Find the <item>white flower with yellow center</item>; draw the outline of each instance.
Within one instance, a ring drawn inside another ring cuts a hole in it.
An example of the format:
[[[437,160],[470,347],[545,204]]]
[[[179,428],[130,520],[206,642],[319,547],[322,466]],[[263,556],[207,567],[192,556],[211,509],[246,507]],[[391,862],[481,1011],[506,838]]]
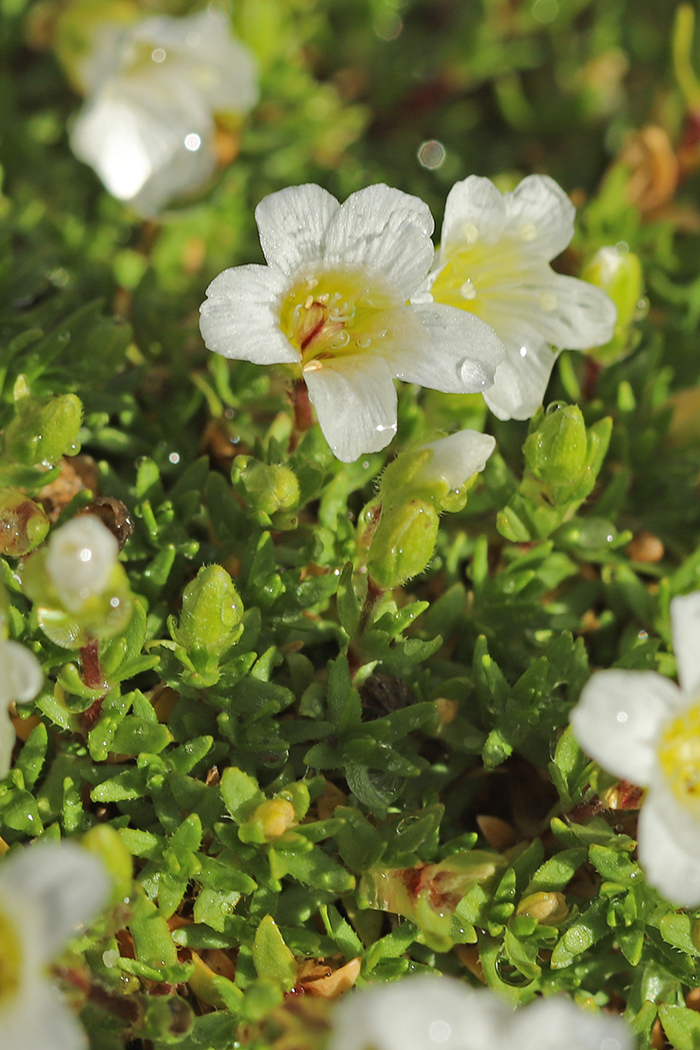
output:
[[[350,993],[343,998],[336,1011],[328,1050],[497,1050],[576,1050],[633,1050],[633,1037],[620,1018],[583,1011],[563,996],[545,999],[515,1011],[488,989],[475,990],[450,977],[415,977]]]
[[[680,688],[658,673],[612,669],[595,674],[586,685],[570,717],[573,729],[582,747],[600,765],[614,775],[648,789],[639,817],[638,838],[639,858],[649,882],[671,901],[686,908],[700,905],[700,591],[671,601],[671,624]]]
[[[183,18],[157,16],[128,25],[105,24],[96,31],[95,45],[78,70],[87,98],[71,130],[71,145],[77,157],[92,166],[110,193],[144,215],[153,215],[173,197],[204,184],[216,167],[214,113],[246,113],[258,100],[256,63],[247,48],[232,37],[229,20],[212,9]]]
[[[491,385],[496,367],[504,358],[504,348],[492,329],[475,317],[449,306],[435,304],[424,286],[435,253],[431,239],[434,224],[428,208],[420,199],[380,184],[353,193],[342,205],[323,188],[313,184],[291,187],[266,197],[255,209],[260,238],[268,266],[247,265],[225,270],[209,286],[199,322],[206,347],[225,356],[265,364],[296,365],[304,379],[322,430],[337,458],[348,462],[388,445],[397,428],[397,400],[393,377],[452,393],[484,392]]]
[[[567,247],[574,233],[575,208],[563,190],[548,176],[533,175],[523,179],[513,192],[501,193],[489,179],[472,175],[455,185],[448,195],[440,247],[430,288],[436,301],[472,312],[493,327],[506,346],[507,357],[497,370],[494,385],[484,395],[489,407],[499,419],[531,417],[542,402],[554,363],[560,349],[586,349],[607,343],[613,336],[617,309],[605,292],[584,281],[555,273],[548,264]]]
[[[43,674],[38,660],[26,647],[14,641],[0,639],[0,780],[6,776],[10,767],[12,750],[15,742],[15,733],[9,714],[8,708],[11,703],[27,703],[39,693],[43,680]]]
[[[78,1022],[56,993],[47,966],[68,941],[82,933],[86,924],[92,920],[106,901],[109,893],[109,881],[102,863],[86,850],[72,843],[48,843],[16,851],[0,863],[0,1046],[5,1050],[80,1050],[87,1047],[87,1039]]]

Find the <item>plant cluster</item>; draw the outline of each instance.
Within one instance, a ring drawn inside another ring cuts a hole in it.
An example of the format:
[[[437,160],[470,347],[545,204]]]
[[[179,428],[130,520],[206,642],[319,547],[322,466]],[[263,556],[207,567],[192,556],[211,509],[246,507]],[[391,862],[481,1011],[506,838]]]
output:
[[[668,784],[693,883],[698,742],[695,605],[700,576],[700,430],[698,140],[700,88],[694,74],[693,13],[641,0],[483,0],[237,0],[232,13],[218,13],[217,64],[230,36],[258,77],[240,108],[200,86],[189,152],[207,151],[192,185],[188,155],[152,170],[147,194],[108,191],[72,151],[90,113],[126,90],[135,128],[167,123],[164,110],[141,112],[144,53],[161,18],[204,19],[203,4],[149,0],[1,0],[0,49],[8,76],[0,120],[4,149],[0,206],[0,855],[0,1008],[0,1036],[32,1050],[49,1044],[52,1002],[45,967],[62,992],[54,1045],[73,1050],[84,1031],[93,1050],[230,1050],[363,1050],[351,1034],[393,1050],[377,996],[391,982],[397,1012],[417,975],[446,974],[472,989],[483,985],[519,1012],[482,1004],[488,1038],[546,1047],[563,1027],[622,1016],[639,1050],[700,1047],[700,900],[666,879],[664,855],[639,863],[636,838],[648,786],[657,819]],[[616,761],[582,722],[587,705],[626,716],[648,736]],[[664,708],[609,707],[599,671]],[[199,78],[207,59],[173,29],[180,78]],[[109,22],[110,66],[90,67],[90,32]],[[459,1024],[466,1004],[445,980],[433,1001]],[[527,282],[526,306],[497,298],[516,281]],[[378,213],[400,256],[372,237]],[[436,260],[430,219],[446,211]],[[126,40],[137,57],[114,59],[115,41]]]

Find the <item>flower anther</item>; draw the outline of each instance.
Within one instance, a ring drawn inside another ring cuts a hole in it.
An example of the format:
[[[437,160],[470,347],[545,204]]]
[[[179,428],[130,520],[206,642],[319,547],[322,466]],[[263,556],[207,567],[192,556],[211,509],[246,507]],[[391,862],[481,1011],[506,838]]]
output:
[[[616,319],[616,307],[605,292],[584,281],[555,273],[548,263],[566,247],[574,233],[574,206],[561,188],[548,176],[533,175],[526,178],[511,192],[501,193],[489,179],[471,176],[456,184],[448,194],[440,248],[432,276],[431,290],[436,302],[447,303],[476,315],[493,327],[506,346],[507,358],[497,369],[494,386],[483,394],[488,405],[498,418],[529,419],[542,402],[549,377],[560,348],[585,349],[607,343],[612,337]]]
[[[448,305],[436,305],[424,285],[435,253],[430,239],[434,223],[426,205],[417,198],[379,184],[354,193],[342,204],[319,186],[304,185],[285,189],[263,199],[255,213],[267,266],[248,265],[225,270],[209,285],[199,324],[207,347],[223,356],[263,364],[286,364],[305,380],[323,432],[337,458],[347,462],[387,446],[397,428],[397,400],[393,377],[449,392],[467,393],[487,390],[506,351],[492,329],[477,318]]]

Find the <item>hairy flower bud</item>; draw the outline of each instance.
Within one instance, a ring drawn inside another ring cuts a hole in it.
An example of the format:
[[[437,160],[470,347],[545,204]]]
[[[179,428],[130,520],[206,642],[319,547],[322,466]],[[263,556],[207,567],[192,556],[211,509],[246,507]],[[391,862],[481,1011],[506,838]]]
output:
[[[414,498],[383,513],[373,539],[367,561],[368,570],[374,581],[385,590],[398,586],[424,570],[434,551],[439,527],[439,517],[431,503],[424,499]]]
[[[240,623],[243,612],[243,605],[229,574],[222,566],[215,564],[201,567],[196,577],[184,590],[179,626],[176,630],[176,640],[189,651],[217,655],[232,645],[240,633]]]

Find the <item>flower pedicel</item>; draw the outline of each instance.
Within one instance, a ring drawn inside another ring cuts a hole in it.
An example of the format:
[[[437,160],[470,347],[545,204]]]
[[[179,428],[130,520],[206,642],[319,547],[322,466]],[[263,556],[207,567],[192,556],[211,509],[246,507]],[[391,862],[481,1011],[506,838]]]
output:
[[[261,364],[291,364],[305,381],[322,430],[337,458],[348,462],[388,446],[397,429],[397,399],[392,377],[453,393],[485,392],[505,354],[501,341],[487,324],[453,306],[434,303],[424,286],[435,253],[431,239],[434,224],[427,206],[417,198],[380,184],[353,193],[342,205],[322,187],[310,184],[285,189],[265,198],[255,209],[260,238],[268,266],[247,265],[225,270],[209,285],[199,324],[207,347],[223,356]]]

